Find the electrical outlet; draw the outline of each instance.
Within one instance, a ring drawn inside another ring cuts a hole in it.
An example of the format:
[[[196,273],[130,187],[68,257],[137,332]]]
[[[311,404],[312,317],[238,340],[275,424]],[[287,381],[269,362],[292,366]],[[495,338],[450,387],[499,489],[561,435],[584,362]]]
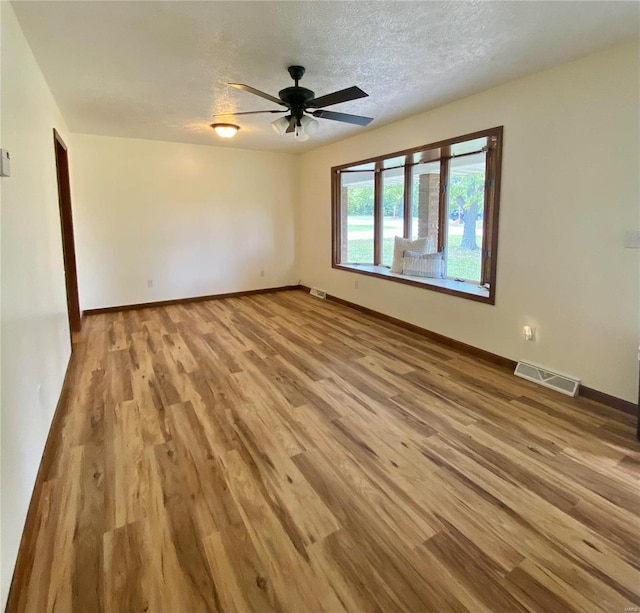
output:
[[[265,271],[263,270],[260,271],[260,276],[263,277],[265,276]]]
[[[359,287],[359,283],[356,279],[356,281],[354,281],[354,288],[357,290]]]
[[[154,281],[152,279],[148,279],[150,280],[147,280],[147,288],[153,288],[154,284]]]

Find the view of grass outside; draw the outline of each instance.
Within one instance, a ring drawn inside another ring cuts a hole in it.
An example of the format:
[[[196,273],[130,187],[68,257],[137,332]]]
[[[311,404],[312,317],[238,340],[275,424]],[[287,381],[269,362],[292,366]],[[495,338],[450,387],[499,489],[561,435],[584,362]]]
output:
[[[481,279],[484,201],[486,166],[486,153],[482,151],[454,158],[450,161],[447,185],[446,217],[438,223],[445,223],[445,246],[446,276],[479,283]],[[374,264],[375,173],[373,167],[341,174],[341,185],[347,216],[347,262],[355,264]],[[382,171],[381,193],[381,204],[383,221],[381,263],[386,266],[392,265],[394,237],[404,235],[403,211],[404,201],[404,169],[390,168]],[[434,173],[439,176],[439,161],[420,165],[413,170],[411,219],[412,225],[410,236],[418,238],[421,224],[426,222],[428,203],[428,187],[423,194],[420,190],[422,176],[427,174],[427,181]]]
[[[481,218],[484,212],[484,202],[486,166],[486,155],[484,151],[459,158],[455,158],[450,161],[450,176],[448,192],[446,239],[447,250],[446,261],[446,275],[451,278],[459,278],[480,283],[482,255],[481,251],[483,230]]]
[[[382,188],[383,238],[381,264],[385,266],[391,266],[393,259],[393,237],[396,235],[402,236],[404,228],[404,168],[395,168],[382,171]]]
[[[374,257],[374,173],[371,171],[361,172],[344,173],[341,177],[343,188],[348,188],[348,196],[345,203],[347,211],[347,241],[349,262],[372,264]],[[358,260],[351,260],[353,245],[357,245],[357,251],[352,254],[358,257]]]
[[[481,259],[479,250],[464,249],[460,247],[463,236],[463,223],[452,221],[449,223],[448,240],[447,269],[449,277],[477,281],[481,279]],[[371,264],[373,249],[373,225],[371,217],[361,217],[349,216],[348,237],[348,261],[352,263]],[[391,262],[393,255],[394,235],[402,236],[402,220],[385,217],[383,227],[383,262]],[[482,241],[482,220],[476,222],[476,235],[480,244]]]
[[[418,153],[380,158],[376,161],[359,163],[338,172],[341,210],[337,232],[342,243],[337,259],[339,263],[390,266],[393,261],[394,237],[425,238],[431,251],[435,251],[435,244],[440,240],[444,250],[444,278],[479,284],[489,279],[483,277],[483,269],[489,273],[484,254],[491,251],[491,235],[484,235],[484,226],[492,227],[492,200],[485,204],[485,197],[496,198],[491,186],[495,183],[497,166],[489,164],[500,142],[500,135],[492,130],[485,135],[467,140],[455,140],[447,151],[434,147]],[[382,225],[375,233],[377,219]]]

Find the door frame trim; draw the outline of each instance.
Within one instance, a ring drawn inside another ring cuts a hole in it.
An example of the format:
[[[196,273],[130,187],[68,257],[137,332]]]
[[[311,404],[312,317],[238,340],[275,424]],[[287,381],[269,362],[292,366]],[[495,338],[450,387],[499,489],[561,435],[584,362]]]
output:
[[[69,171],[68,150],[66,145],[55,127],[53,133],[55,159],[61,232],[68,314],[70,330],[72,334],[81,330],[81,315],[79,299],[76,258]]]

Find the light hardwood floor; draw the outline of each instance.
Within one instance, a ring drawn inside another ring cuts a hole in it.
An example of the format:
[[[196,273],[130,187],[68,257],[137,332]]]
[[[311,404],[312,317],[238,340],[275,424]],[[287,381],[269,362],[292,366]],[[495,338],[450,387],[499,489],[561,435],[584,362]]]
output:
[[[19,578],[8,607],[11,612],[85,612],[311,611],[617,613],[640,606],[638,473],[640,454],[632,417],[584,399],[568,399],[516,378],[503,370],[350,309],[292,291],[88,317],[73,356],[61,430],[54,436],[55,456],[45,467],[37,497],[34,531],[23,543]]]

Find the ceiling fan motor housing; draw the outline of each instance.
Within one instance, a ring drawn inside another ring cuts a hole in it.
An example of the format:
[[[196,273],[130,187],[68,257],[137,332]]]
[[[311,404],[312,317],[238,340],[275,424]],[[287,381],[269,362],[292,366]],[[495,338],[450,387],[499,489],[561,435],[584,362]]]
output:
[[[279,97],[291,110],[292,114],[299,119],[303,114],[306,108],[308,102],[315,98],[315,93],[311,90],[301,87],[293,86],[295,87],[289,87],[279,91]]]

